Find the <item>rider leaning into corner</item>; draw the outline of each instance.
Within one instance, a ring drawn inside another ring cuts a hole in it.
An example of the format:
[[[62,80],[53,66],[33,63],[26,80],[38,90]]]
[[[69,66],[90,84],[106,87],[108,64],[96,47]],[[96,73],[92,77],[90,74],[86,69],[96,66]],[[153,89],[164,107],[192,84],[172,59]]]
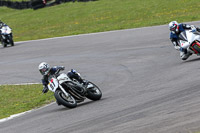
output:
[[[42,82],[44,88],[43,88],[42,92],[45,93],[48,91],[48,86],[47,88],[49,78],[53,78],[51,77],[57,73],[55,72],[61,71],[59,70],[63,70],[66,68],[63,66],[58,66],[50,67],[50,65],[48,63],[44,62],[43,62],[39,64],[38,68],[41,74],[43,75]],[[80,74],[73,69],[71,69],[71,71],[67,73],[68,77],[71,79],[75,79],[79,82],[84,85],[87,85],[87,81],[84,81],[80,76]]]
[[[193,26],[195,25],[191,25],[180,23],[180,25],[177,21],[173,21],[169,23],[169,30],[171,31],[170,35],[170,39],[176,50],[180,51],[180,56],[182,60],[186,60],[191,54],[192,56],[192,53],[188,51],[188,50],[181,47],[181,44],[180,46],[178,39],[179,41],[179,35],[182,31],[187,30],[198,30],[196,31],[200,32],[200,28],[198,27]]]
[[[4,26],[7,25],[5,23],[0,20],[0,29]],[[0,42],[1,40],[1,36],[0,37]],[[1,30],[0,30],[0,34],[1,34]]]
[[[7,25],[5,23],[0,20],[0,29],[5,25]]]

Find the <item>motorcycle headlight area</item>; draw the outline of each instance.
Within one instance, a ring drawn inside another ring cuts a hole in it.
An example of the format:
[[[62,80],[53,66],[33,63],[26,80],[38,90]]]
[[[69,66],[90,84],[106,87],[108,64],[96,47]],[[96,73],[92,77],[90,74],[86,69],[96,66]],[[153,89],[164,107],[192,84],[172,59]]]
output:
[[[3,28],[1,30],[3,35],[4,34],[10,34],[11,33],[11,29],[9,28]]]
[[[4,34],[10,34],[11,32],[11,30],[6,30]]]

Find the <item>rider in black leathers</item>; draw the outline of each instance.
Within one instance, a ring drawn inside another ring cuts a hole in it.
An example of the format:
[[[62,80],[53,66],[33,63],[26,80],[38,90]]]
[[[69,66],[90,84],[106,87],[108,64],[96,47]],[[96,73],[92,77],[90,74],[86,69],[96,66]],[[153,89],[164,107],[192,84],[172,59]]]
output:
[[[38,66],[40,72],[43,76],[42,81],[42,83],[44,87],[42,91],[44,93],[46,93],[48,91],[48,87],[47,86],[49,81],[48,80],[48,79],[59,71],[63,70],[66,68],[63,66],[55,66],[51,68],[50,68],[49,64],[45,63],[47,62],[42,62],[41,64],[40,62],[39,68]],[[85,82],[73,68],[71,71],[67,73],[68,77],[72,79],[76,79],[76,80],[84,85],[88,84],[87,83],[86,80]]]
[[[2,27],[6,25],[7,24],[3,23],[0,19],[0,29],[2,28]],[[0,42],[2,40],[1,31],[1,29],[0,32]]]

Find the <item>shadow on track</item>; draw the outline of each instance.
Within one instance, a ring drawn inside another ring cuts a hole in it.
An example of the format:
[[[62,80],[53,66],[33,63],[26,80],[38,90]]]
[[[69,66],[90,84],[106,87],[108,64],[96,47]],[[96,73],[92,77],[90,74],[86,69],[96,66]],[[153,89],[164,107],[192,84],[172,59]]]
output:
[[[16,47],[14,46],[9,45],[6,47],[2,47],[4,46],[0,45],[0,49],[10,48],[11,47]]]
[[[182,63],[186,63],[191,62],[200,61],[200,58],[194,58],[196,59],[187,60]]]
[[[83,106],[90,104],[94,104],[92,103],[96,104],[95,103],[97,104],[103,100],[106,100],[108,98],[102,98],[101,100],[95,101],[88,101],[81,103],[78,104],[76,108],[68,108],[61,105],[60,104],[60,108],[59,105],[57,109],[56,107],[56,109],[47,111],[46,113],[52,113],[65,111],[75,109],[80,107]],[[55,102],[56,106],[57,106],[57,105]]]
[[[3,47],[3,46],[0,42],[0,49],[2,49],[14,47],[28,43],[26,42],[17,42],[13,44],[15,45],[13,46],[12,47],[9,43],[7,46],[8,47]]]

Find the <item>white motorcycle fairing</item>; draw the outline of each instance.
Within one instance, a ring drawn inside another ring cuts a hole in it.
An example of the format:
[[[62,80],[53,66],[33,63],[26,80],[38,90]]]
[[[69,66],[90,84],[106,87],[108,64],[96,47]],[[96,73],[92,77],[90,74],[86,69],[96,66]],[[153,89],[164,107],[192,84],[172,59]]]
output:
[[[50,91],[55,92],[59,85],[59,83],[57,79],[56,78],[52,78],[47,86]]]
[[[51,79],[49,82],[49,84],[47,86],[49,90],[55,93],[55,92],[59,87],[61,89],[66,96],[68,96],[68,94],[65,90],[61,85],[62,83],[67,81],[71,81],[71,79],[65,74],[64,73],[60,74],[57,78],[57,79],[53,77]]]
[[[57,77],[57,78],[59,82],[59,84],[63,84],[61,83],[68,81],[73,81],[66,75],[68,74],[63,73],[61,74]]]
[[[185,30],[185,32],[181,32],[180,35],[182,39],[179,41],[181,46],[181,47],[186,49],[186,48],[190,47],[191,44],[196,40],[200,41],[200,36],[198,32],[198,35],[196,31],[189,30]]]
[[[61,74],[57,77],[57,79],[53,77],[52,79],[51,77],[51,80],[49,82],[48,86],[47,86],[50,91],[55,92],[56,90],[59,86],[61,84],[64,82],[68,81],[72,81],[71,80],[66,74],[63,73]]]
[[[1,29],[1,34],[11,34],[12,31],[10,27],[8,26],[3,26]]]

